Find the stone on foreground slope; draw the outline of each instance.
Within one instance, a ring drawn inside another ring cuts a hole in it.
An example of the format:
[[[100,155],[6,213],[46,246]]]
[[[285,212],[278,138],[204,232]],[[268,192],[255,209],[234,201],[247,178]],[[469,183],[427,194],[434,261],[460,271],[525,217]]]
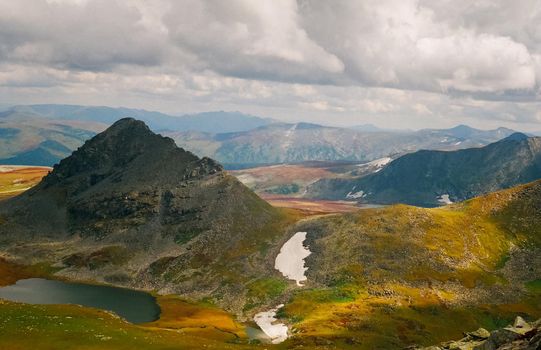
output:
[[[477,331],[465,333],[465,337],[460,340],[446,342],[438,346],[434,346],[423,348],[417,348],[421,350],[466,349],[479,350],[537,350],[541,349],[541,319],[530,324],[520,317],[517,317],[513,325],[490,332],[482,328],[478,329]]]

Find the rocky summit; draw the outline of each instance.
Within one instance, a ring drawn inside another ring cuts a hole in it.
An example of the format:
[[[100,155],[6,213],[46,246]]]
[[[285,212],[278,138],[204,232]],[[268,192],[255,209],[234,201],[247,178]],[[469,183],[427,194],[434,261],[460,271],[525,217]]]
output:
[[[218,268],[227,270],[233,262],[242,267],[249,252],[235,260],[228,259],[233,253],[238,254],[240,245],[250,244],[257,248],[259,244],[268,245],[281,229],[272,230],[275,236],[266,233],[270,226],[277,227],[282,221],[282,214],[262,200],[233,177],[224,172],[221,165],[209,158],[200,158],[189,152],[177,147],[172,139],[155,134],[142,121],[126,118],[118,121],[106,130],[89,140],[70,156],[64,159],[35,187],[21,195],[0,204],[0,240],[6,256],[12,259],[55,264],[60,270],[58,274],[73,277],[94,279],[122,285],[173,292],[206,294],[219,289],[221,278],[211,278]],[[257,258],[250,266],[259,273],[265,269],[263,261],[259,267]],[[243,267],[239,275],[250,274],[251,269]],[[220,296],[225,299],[230,293],[221,289]]]
[[[204,180],[225,181],[221,166],[210,159],[198,157],[177,147],[172,140],[152,133],[144,123],[127,117],[114,123],[109,129],[89,140],[71,155],[55,166],[50,174],[37,186],[23,195],[5,203],[1,211],[24,213],[23,215],[9,215],[14,224],[21,223],[26,227],[39,227],[39,235],[47,234],[53,237],[69,235],[94,236],[104,238],[122,227],[136,228],[152,219],[161,226],[174,223],[172,217],[180,210],[185,222],[204,213],[204,209],[186,192],[193,192]]]

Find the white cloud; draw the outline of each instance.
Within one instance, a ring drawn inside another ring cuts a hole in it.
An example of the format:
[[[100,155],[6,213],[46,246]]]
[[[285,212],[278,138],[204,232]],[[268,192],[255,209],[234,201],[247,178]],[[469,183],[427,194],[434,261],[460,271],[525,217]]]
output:
[[[180,112],[215,109],[237,109],[289,119],[302,118],[319,122],[329,120],[338,124],[376,122],[398,126],[446,125],[467,122],[479,126],[484,123],[531,127],[538,123],[541,92],[541,4],[535,0],[512,2],[501,0],[480,1],[458,0],[348,0],[333,2],[310,0],[233,0],[229,1],[211,0],[16,0],[0,0],[0,103],[62,102],[122,104]]]

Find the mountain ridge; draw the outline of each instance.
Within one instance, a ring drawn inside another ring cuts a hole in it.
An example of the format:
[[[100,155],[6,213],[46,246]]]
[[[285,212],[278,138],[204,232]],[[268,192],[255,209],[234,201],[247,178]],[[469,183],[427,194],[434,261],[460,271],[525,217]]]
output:
[[[440,205],[445,201],[461,201],[483,194],[541,178],[541,138],[528,136],[522,133],[514,133],[504,139],[481,148],[475,148],[451,151],[421,150],[398,158],[376,173],[359,178],[345,179],[325,179],[317,182],[308,189],[308,197],[338,199],[355,198],[363,202],[383,204],[403,203],[424,206],[433,206]],[[441,197],[447,196],[448,200]]]
[[[88,140],[70,156],[60,162],[38,185],[16,197],[0,202],[0,243],[8,256],[25,261],[48,262],[61,267],[60,275],[71,278],[95,280],[123,286],[157,290],[162,293],[175,293],[195,297],[215,297],[217,303],[239,314],[251,299],[242,297],[247,291],[247,282],[273,274],[272,267],[266,265],[268,249],[276,244],[287,231],[287,226],[292,220],[287,212],[272,207],[233,177],[224,172],[221,165],[209,158],[201,158],[176,146],[172,139],[155,134],[142,121],[126,118],[116,122],[105,131]],[[222,285],[224,269],[238,271],[231,279],[236,283]]]
[[[479,130],[468,127],[468,139],[453,134],[453,129],[427,129],[416,131],[360,131],[353,128],[344,128],[302,123],[275,123],[246,131],[214,134],[210,133],[181,132],[169,134],[179,145],[199,155],[209,156],[225,164],[265,164],[288,163],[307,161],[327,161],[342,160],[366,162],[385,157],[401,155],[422,149],[440,149],[449,150],[483,146],[507,136],[514,131],[502,128],[494,130]]]

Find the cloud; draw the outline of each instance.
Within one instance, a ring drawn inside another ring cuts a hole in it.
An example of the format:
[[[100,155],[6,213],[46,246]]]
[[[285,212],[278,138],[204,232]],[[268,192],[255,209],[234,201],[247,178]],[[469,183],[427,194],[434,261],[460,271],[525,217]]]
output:
[[[491,33],[484,33],[460,25],[437,21],[435,10],[414,0],[343,1],[335,4],[306,0],[302,8],[304,25],[310,35],[325,48],[339,57],[345,64],[347,77],[362,85],[441,91],[454,90],[472,92],[497,92],[519,89],[534,89],[536,79],[535,65],[527,46],[509,37]]]
[[[512,3],[504,0],[375,0],[346,0],[333,2],[310,0],[174,0],[20,0],[14,1],[0,0],[0,90],[6,103],[42,100],[47,97],[82,102],[109,101],[142,107],[180,111],[233,108],[292,119],[301,117],[322,122],[329,116],[338,124],[357,123],[362,119],[390,124],[442,125],[468,121],[477,125],[488,122],[531,126],[539,122],[537,111],[541,102],[541,2],[526,0]]]
[[[159,65],[167,46],[159,31],[143,25],[141,14],[135,6],[117,0],[71,1],[18,0],[18,1],[0,1],[0,57],[4,62],[38,64],[77,70],[108,70],[120,64],[129,64],[147,66]]]
[[[218,0],[185,0],[174,2],[170,10],[164,18],[172,43],[196,56],[200,64],[219,73],[244,78],[276,80],[281,81],[311,81],[316,82],[325,80],[328,76],[341,73],[344,69],[343,62],[308,37],[307,33],[299,24],[300,19],[296,2],[287,0],[263,0],[256,2],[248,0],[233,0],[225,2]]]

